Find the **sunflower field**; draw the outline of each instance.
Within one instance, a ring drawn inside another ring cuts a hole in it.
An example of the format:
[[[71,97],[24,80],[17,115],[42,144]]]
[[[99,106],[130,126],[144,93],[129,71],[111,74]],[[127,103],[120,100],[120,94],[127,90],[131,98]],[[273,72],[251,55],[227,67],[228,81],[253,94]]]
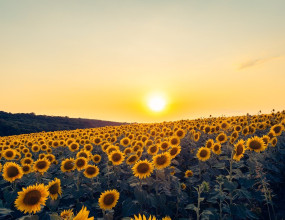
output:
[[[285,165],[285,111],[279,112],[274,111],[270,114],[263,114],[229,117],[213,117],[181,121],[146,124],[133,124],[67,131],[45,132],[26,134],[14,136],[0,137],[1,162],[0,167],[0,219],[51,219],[55,220],[116,219],[164,219],[267,219],[272,220],[285,218]]]

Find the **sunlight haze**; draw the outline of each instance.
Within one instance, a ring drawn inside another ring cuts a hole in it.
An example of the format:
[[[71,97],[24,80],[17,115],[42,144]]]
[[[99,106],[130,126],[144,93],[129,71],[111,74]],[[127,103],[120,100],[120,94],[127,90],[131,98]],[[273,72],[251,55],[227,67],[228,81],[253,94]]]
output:
[[[285,1],[277,0],[228,1],[224,0],[206,1],[64,1],[12,1],[0,1],[0,88],[1,110],[14,113],[19,112],[87,118],[126,122],[159,122],[202,117],[228,115],[257,114],[258,110],[269,113],[272,109],[283,110],[285,106],[285,12]],[[157,91],[165,95],[165,109],[158,113],[150,110],[146,96]]]

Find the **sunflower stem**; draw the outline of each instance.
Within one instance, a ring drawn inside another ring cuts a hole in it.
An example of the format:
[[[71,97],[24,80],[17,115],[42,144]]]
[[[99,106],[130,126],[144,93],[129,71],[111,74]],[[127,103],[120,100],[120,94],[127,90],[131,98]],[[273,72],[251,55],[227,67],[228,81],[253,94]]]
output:
[[[229,177],[229,181],[232,182],[232,169],[233,159],[234,149],[232,149],[230,163],[230,168]],[[233,202],[233,197],[232,192],[229,193],[230,201],[231,206]]]
[[[200,159],[198,162],[199,168],[199,180],[201,180],[201,173],[202,171]]]
[[[76,182],[77,190],[78,191],[79,191],[80,185],[80,172],[78,172],[77,179],[77,184]]]

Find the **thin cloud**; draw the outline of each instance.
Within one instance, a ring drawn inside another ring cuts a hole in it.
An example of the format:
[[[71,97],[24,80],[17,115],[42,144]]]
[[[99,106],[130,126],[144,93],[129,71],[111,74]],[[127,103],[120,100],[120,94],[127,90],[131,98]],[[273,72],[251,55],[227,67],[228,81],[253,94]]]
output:
[[[273,56],[275,57],[264,58],[256,59],[247,61],[239,65],[238,70],[240,70],[255,66],[269,61],[280,57],[281,56]]]

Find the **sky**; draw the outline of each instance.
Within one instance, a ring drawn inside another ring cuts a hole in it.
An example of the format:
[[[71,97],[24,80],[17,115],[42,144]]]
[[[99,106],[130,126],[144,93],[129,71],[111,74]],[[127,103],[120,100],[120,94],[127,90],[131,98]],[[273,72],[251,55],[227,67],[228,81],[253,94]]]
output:
[[[159,122],[212,116],[254,114],[260,110],[264,113],[270,113],[272,109],[281,110],[285,109],[285,23],[285,0],[180,0],[172,1],[168,0],[144,1],[133,0],[111,1],[86,0],[82,1],[68,0],[55,1],[51,0],[31,1],[0,0],[0,110],[15,113],[28,113],[98,119],[125,122]],[[166,99],[166,108],[160,112],[152,112],[147,105],[148,99],[155,94],[159,94]]]

